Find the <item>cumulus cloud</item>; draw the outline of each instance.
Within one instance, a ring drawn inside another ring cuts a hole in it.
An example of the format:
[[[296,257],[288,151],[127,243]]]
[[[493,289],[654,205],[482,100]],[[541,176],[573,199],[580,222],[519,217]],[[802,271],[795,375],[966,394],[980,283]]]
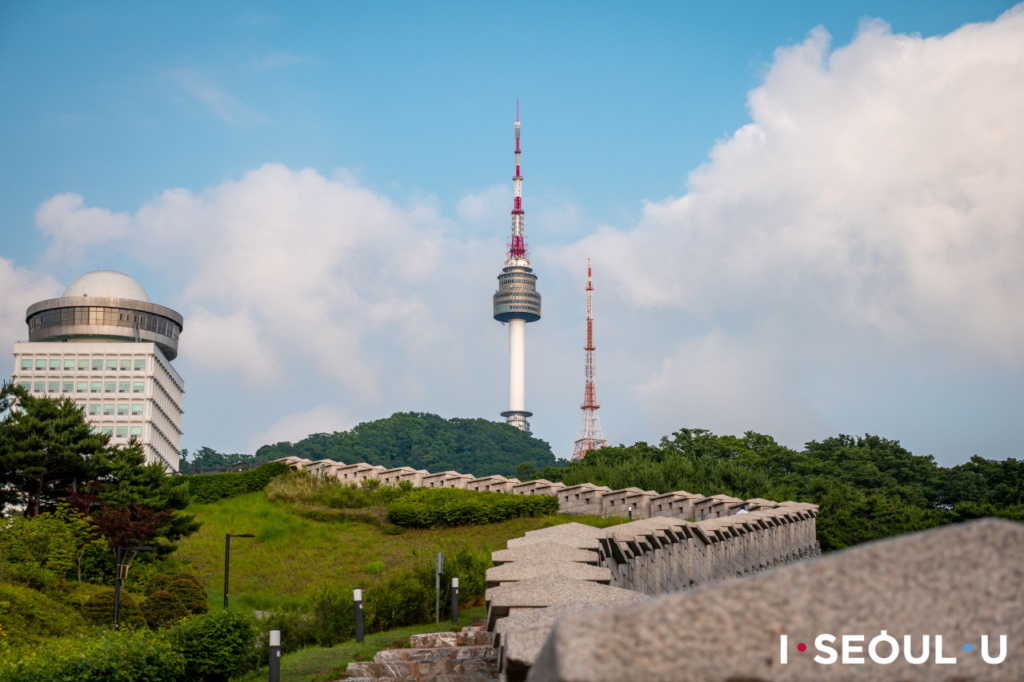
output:
[[[122,238],[129,228],[131,220],[128,214],[112,212],[106,209],[85,206],[83,197],[75,192],[56,195],[43,203],[36,211],[35,218],[38,229],[52,240],[47,255],[48,260],[78,262],[86,249],[99,243]]]
[[[278,164],[269,164],[199,193],[178,189],[166,191],[125,219],[131,226],[122,246],[155,270],[172,279],[182,294],[175,304],[186,318],[180,351],[198,365],[212,371],[241,376],[248,384],[265,387],[280,381],[303,381],[310,372],[371,403],[394,387],[416,388],[402,368],[431,369],[422,357],[457,358],[459,344],[444,322],[446,305],[460,306],[464,294],[457,285],[457,276],[438,279],[437,269],[447,255],[464,251],[468,244],[452,244],[446,234],[447,224],[427,201],[400,206],[346,178],[331,180],[312,170],[292,170]],[[58,214],[51,231],[66,231],[94,212],[80,203]]]
[[[687,195],[646,205],[642,223],[629,230],[604,229],[583,243],[589,251],[618,254],[616,277],[636,305],[683,310],[700,315],[741,314],[751,319],[784,320],[792,330],[791,343],[815,343],[819,330],[839,327],[897,344],[941,343],[952,353],[994,358],[1014,366],[1024,365],[1024,302],[1024,178],[1024,87],[1024,12],[1011,12],[991,23],[966,26],[948,35],[928,38],[894,34],[880,21],[866,21],[850,45],[831,50],[829,34],[818,27],[800,45],[779,49],[762,85],[748,95],[752,122],[712,149],[710,161],[690,175]]]

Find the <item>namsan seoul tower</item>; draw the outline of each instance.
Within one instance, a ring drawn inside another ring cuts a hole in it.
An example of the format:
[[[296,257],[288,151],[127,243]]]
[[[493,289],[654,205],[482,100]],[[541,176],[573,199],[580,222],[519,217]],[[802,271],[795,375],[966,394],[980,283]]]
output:
[[[583,459],[588,451],[600,448],[606,445],[600,424],[598,413],[599,405],[596,398],[594,346],[593,335],[593,320],[592,297],[593,290],[591,262],[588,258],[587,279],[587,303],[586,307],[587,337],[585,369],[585,389],[584,400],[582,405],[583,415],[579,436],[575,443],[574,451],[571,457],[571,462]]]
[[[514,129],[515,139],[515,174],[513,178],[513,208],[511,214],[511,235],[504,267],[498,277],[498,288],[493,297],[493,318],[509,325],[509,409],[501,413],[507,423],[531,434],[528,418],[533,414],[525,409],[525,323],[539,320],[541,316],[541,296],[536,290],[536,277],[531,268],[527,255],[522,194],[519,106],[518,101]]]

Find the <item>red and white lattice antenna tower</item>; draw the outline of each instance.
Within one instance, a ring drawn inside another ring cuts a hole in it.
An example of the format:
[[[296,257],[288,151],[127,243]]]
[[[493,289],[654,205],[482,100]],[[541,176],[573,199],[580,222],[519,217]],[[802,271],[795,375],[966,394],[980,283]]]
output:
[[[606,445],[600,424],[598,413],[599,407],[596,396],[593,327],[592,295],[593,291],[591,262],[588,258],[587,287],[587,337],[585,371],[585,391],[584,400],[581,406],[583,413],[579,437],[576,441],[571,461],[575,461],[583,459],[588,451],[600,448]]]
[[[514,190],[511,233],[506,264],[513,265],[524,265],[529,267],[525,237],[524,212],[522,205],[522,186],[521,163],[519,103],[517,99],[516,106],[516,118],[514,127],[515,141],[515,174],[513,178]]]

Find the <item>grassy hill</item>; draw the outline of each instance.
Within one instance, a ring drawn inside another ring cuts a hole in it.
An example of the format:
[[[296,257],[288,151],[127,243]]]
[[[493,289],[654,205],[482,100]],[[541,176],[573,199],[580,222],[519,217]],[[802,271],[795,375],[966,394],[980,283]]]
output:
[[[254,533],[256,538],[234,538],[231,547],[231,604],[259,610],[304,606],[318,589],[343,586],[362,587],[393,572],[425,562],[433,562],[436,551],[451,556],[466,547],[486,553],[503,548],[508,540],[531,530],[572,520],[566,517],[521,518],[498,523],[431,530],[412,528],[391,536],[376,524],[350,520],[318,521],[307,517],[302,506],[269,500],[263,491],[205,504],[191,505],[188,510],[203,524],[200,531],[182,541],[175,556],[208,585],[211,603],[222,602],[225,534]]]

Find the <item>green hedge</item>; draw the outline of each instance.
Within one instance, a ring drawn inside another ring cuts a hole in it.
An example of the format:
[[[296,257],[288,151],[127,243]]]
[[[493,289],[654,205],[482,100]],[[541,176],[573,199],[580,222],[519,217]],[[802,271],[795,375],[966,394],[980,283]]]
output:
[[[245,472],[201,475],[189,475],[187,479],[190,492],[195,502],[204,503],[213,502],[217,500],[263,490],[271,480],[290,471],[290,467],[282,462],[269,462]]]
[[[10,651],[0,658],[0,682],[185,682],[186,659],[168,639],[146,629],[136,631],[98,631],[92,635],[55,638],[35,648]]]
[[[480,492],[457,489],[418,489],[410,492],[390,505],[387,520],[400,526],[418,528],[433,528],[492,523],[520,517],[534,517],[558,513],[557,497],[545,495],[524,496],[501,493]]]
[[[31,588],[6,582],[0,582],[0,623],[6,636],[2,638],[10,645],[30,644],[47,637],[71,635],[86,630],[86,622],[74,609],[62,604]]]

